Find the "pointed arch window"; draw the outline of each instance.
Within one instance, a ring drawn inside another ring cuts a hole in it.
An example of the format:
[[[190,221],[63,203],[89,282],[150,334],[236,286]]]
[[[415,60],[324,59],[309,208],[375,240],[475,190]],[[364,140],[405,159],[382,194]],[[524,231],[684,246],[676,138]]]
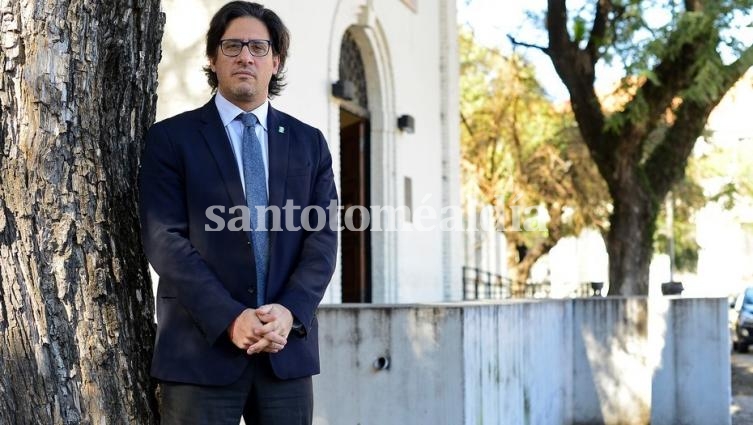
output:
[[[341,43],[341,53],[339,65],[339,77],[341,81],[351,81],[355,87],[352,103],[364,111],[368,111],[368,101],[366,81],[363,61],[360,50],[350,31],[346,31]]]

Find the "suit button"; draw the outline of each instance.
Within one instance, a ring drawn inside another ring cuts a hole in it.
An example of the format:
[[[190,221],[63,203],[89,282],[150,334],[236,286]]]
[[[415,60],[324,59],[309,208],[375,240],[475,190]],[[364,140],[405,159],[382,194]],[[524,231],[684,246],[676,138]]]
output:
[[[254,293],[255,295],[256,290],[254,288],[250,288],[249,287],[248,292],[253,295]]]

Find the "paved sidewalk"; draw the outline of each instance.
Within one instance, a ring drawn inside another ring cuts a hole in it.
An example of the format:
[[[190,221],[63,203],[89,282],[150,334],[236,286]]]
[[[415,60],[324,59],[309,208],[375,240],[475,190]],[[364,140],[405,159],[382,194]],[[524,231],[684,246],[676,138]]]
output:
[[[732,358],[732,404],[730,409],[733,425],[748,425],[753,424],[753,353],[749,353],[743,354],[733,353]]]

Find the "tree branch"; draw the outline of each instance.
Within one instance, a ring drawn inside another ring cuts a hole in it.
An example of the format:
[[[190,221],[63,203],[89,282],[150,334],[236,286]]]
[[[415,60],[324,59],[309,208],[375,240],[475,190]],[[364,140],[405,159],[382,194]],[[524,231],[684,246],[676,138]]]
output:
[[[675,122],[668,130],[661,142],[654,150],[644,166],[645,174],[653,194],[654,199],[663,199],[673,184],[681,178],[685,171],[688,159],[697,139],[703,131],[708,116],[718,102],[702,104],[694,101],[687,101],[681,105],[677,112]]]
[[[561,53],[572,51],[573,47],[567,28],[567,12],[565,0],[548,0],[548,8],[546,22],[549,38],[549,49]]]
[[[646,79],[638,89],[634,98],[619,114],[625,116],[626,127],[620,130],[622,135],[631,138],[635,141],[644,141],[647,135],[656,128],[662,116],[678,93],[690,86],[693,81],[693,75],[699,55],[705,40],[709,40],[710,34],[704,34],[684,44],[674,56],[663,58],[653,71],[655,79]],[[638,144],[633,148],[639,152],[642,145]],[[668,43],[672,43],[671,39]]]
[[[737,82],[753,65],[753,44],[744,51],[736,61],[724,67],[723,77],[725,86],[729,88]]]
[[[519,41],[512,36],[513,35],[508,34],[507,36],[509,40],[513,46],[519,46],[536,49],[541,51],[542,52],[547,55],[549,55],[549,49],[546,47],[528,43]]]
[[[597,3],[594,21],[587,46],[586,45],[586,50],[591,58],[591,62],[594,67],[596,63],[600,58],[600,54],[599,49],[601,46],[605,37],[609,22],[608,17],[609,14],[612,9],[612,3],[608,0],[599,0]]]
[[[685,6],[685,10],[689,12],[698,11],[702,11],[703,9],[703,5],[701,0],[685,0],[684,2]]]
[[[570,38],[567,28],[567,12],[565,0],[548,0],[547,25],[550,57],[557,73],[567,88],[570,94],[573,111],[577,121],[579,130],[601,173],[607,181],[613,175],[614,159],[610,152],[609,141],[605,138],[603,130],[605,121],[601,106],[594,89],[595,73],[595,66],[589,53],[580,49]]]
[[[729,65],[720,67],[722,85],[716,90],[716,95],[704,102],[693,99],[686,99],[677,111],[675,123],[670,127],[662,141],[654,151],[644,167],[651,186],[655,192],[655,196],[663,198],[671,188],[672,183],[678,180],[684,172],[688,158],[691,153],[697,139],[703,132],[709,115],[731,88],[753,64],[753,45],[750,45],[736,61]]]
[[[634,97],[619,114],[623,125],[616,131],[621,141],[621,150],[620,155],[634,158],[639,162],[644,153],[646,141],[651,133],[664,122],[664,114],[678,96],[694,85],[703,62],[722,61],[714,50],[716,43],[718,30],[713,24],[713,18],[701,23],[703,29],[696,32],[690,40],[683,40],[687,36],[681,27],[670,34],[666,44],[665,53],[653,71],[653,78],[646,78]],[[667,132],[664,139],[650,155],[671,163],[679,159],[684,166],[688,157],[684,153],[686,149],[691,149],[700,132],[693,137],[687,132],[700,125],[702,130],[707,115],[705,106],[692,107],[690,99],[683,99],[680,114],[691,109],[699,116],[689,117],[687,129],[675,128]],[[660,178],[666,172],[650,168],[644,168],[644,172],[649,176],[649,183],[651,190],[663,197],[663,181],[671,175],[677,177],[676,171]],[[691,137],[690,141],[685,140],[679,141],[678,137]],[[675,146],[661,146],[667,143]],[[686,15],[683,19],[692,19]],[[677,124],[683,120],[678,118]],[[681,158],[673,157],[680,154]],[[699,122],[693,123],[693,118]]]
[[[471,138],[475,138],[475,134],[473,129],[470,124],[466,116],[461,111],[460,115],[461,117],[461,121],[471,137]]]

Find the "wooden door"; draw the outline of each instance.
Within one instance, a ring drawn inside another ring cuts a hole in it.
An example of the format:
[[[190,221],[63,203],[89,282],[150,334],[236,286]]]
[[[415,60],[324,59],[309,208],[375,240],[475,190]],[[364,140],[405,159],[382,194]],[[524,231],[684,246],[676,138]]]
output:
[[[369,147],[368,132],[369,128],[368,120],[341,109],[340,116],[341,126],[340,130],[341,190],[341,201],[344,208],[341,217],[341,224],[346,225],[346,214],[353,214],[348,222],[352,221],[354,229],[360,229],[365,226],[360,212],[350,209],[354,206],[360,206],[369,207],[369,172],[368,167]],[[364,303],[371,302],[370,241],[368,226],[363,230],[344,229],[341,234],[342,248],[342,303]]]

